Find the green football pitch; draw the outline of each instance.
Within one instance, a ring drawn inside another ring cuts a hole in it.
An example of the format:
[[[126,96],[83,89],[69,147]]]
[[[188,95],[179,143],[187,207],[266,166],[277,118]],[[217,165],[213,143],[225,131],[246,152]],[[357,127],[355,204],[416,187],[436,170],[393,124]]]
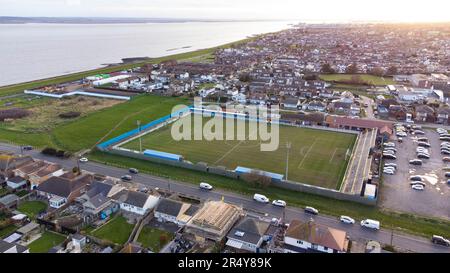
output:
[[[224,166],[232,170],[239,166],[281,174],[285,175],[288,149],[286,143],[291,143],[289,153],[288,179],[292,181],[334,189],[338,188],[346,169],[350,154],[357,136],[353,134],[285,126],[279,126],[279,145],[277,150],[269,152],[261,152],[261,142],[268,143],[268,141],[254,140],[249,140],[249,136],[258,136],[258,131],[247,121],[228,120],[222,125],[225,133],[228,122],[233,122],[235,129],[241,126],[246,128],[246,140],[216,140],[210,141],[204,140],[174,140],[171,133],[173,124],[164,127],[141,137],[142,150],[149,149],[182,155],[184,159],[193,163],[205,162],[212,166]],[[139,150],[139,138],[123,145],[123,148]],[[203,126],[211,118],[203,118]],[[193,139],[193,128],[191,134]]]

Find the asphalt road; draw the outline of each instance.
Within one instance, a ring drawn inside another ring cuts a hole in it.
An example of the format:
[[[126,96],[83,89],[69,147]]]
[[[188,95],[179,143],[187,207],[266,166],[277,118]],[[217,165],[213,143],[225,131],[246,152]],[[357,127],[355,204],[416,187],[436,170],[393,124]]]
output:
[[[358,223],[354,225],[346,225],[339,222],[337,218],[322,215],[314,216],[306,215],[301,208],[288,207],[284,209],[285,211],[285,218],[288,222],[293,219],[298,219],[303,221],[307,221],[312,217],[317,223],[347,231],[348,235],[353,240],[375,240],[385,244],[392,244],[402,249],[420,253],[450,253],[450,248],[433,245],[428,239],[407,234],[403,234],[384,229],[377,231],[368,230],[360,227]],[[152,188],[168,189],[172,192],[181,193],[185,195],[196,197],[202,200],[219,200],[223,197],[226,202],[242,206],[246,210],[260,213],[268,217],[274,217],[281,218],[283,214],[283,209],[267,204],[261,204],[254,201],[250,197],[219,190],[208,191],[200,190],[197,186],[193,185],[164,179],[144,174],[139,174],[133,176],[133,181]],[[80,163],[80,167],[84,170],[112,177],[120,177],[125,174],[129,174],[127,170],[92,162],[87,163]],[[65,169],[71,169],[78,164],[74,159],[68,160],[45,156],[34,150],[25,152],[35,158],[61,164]],[[20,148],[16,146],[5,144],[0,144],[0,150],[20,153]]]

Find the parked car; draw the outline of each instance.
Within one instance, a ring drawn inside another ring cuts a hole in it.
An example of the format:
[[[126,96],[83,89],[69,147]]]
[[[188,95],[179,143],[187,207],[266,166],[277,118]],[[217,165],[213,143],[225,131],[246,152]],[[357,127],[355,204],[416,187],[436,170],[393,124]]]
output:
[[[265,196],[260,194],[255,194],[253,198],[256,201],[262,203],[269,203],[269,199]]]
[[[450,137],[440,137],[440,140],[443,141],[450,141]]]
[[[355,222],[356,221],[352,218],[348,216],[341,216],[340,219],[341,222],[347,224],[354,224]]]
[[[129,175],[123,175],[121,178],[122,181],[132,181],[132,177]]]
[[[87,163],[89,160],[85,157],[81,158],[78,160],[83,163]]]
[[[422,138],[418,138],[417,141],[421,142],[425,142],[429,143],[429,139],[425,137],[420,137]]]
[[[383,157],[383,158],[392,160],[396,160],[398,158],[394,155],[390,154],[385,154],[384,152]]]
[[[304,212],[308,214],[317,215],[319,214],[319,211],[316,209],[312,207],[305,207]]]
[[[137,174],[140,172],[135,168],[130,168],[129,171],[131,174]]]
[[[379,230],[380,228],[380,222],[375,220],[367,219],[366,220],[362,220],[360,224],[362,225],[360,226],[367,228],[375,230]]]
[[[282,200],[274,200],[272,203],[273,205],[281,207],[286,207],[286,202]]]
[[[209,184],[204,182],[201,182],[199,185],[200,189],[208,190],[212,190],[213,188],[214,187]]]
[[[389,143],[384,143],[383,146],[388,147],[394,147],[395,149],[395,143],[387,142]]]
[[[428,154],[422,153],[418,153],[417,157],[420,159],[430,159],[430,155]]]
[[[441,149],[441,154],[444,155],[450,155],[450,151],[445,149],[443,149],[442,151]]]
[[[397,139],[399,143],[403,143],[403,138],[402,137],[398,137]]]
[[[425,132],[424,132],[420,130],[416,130],[413,132],[417,135],[425,135]]]
[[[423,181],[423,178],[420,176],[411,176],[410,179],[412,181],[421,181],[419,182]]]
[[[423,164],[423,161],[419,159],[413,159],[415,160],[411,160],[410,159],[409,164],[413,165],[420,166]]]
[[[412,181],[414,182],[410,182],[411,187],[412,186],[416,185],[420,185],[424,187],[426,187],[426,184],[424,182],[416,181]]]
[[[387,167],[392,167],[397,168],[397,164],[393,163],[385,163],[384,166]]]
[[[418,146],[428,148],[432,147],[431,146],[429,143],[425,142],[418,142]]]
[[[391,175],[395,175],[395,171],[388,169],[384,169],[383,172],[384,174]]]
[[[387,148],[385,148],[384,151],[390,151],[396,153],[397,153],[397,149],[389,147]]]
[[[419,191],[423,191],[425,188],[424,186],[419,184],[414,184],[416,185],[412,185],[412,189],[415,190]]]
[[[21,147],[24,148],[22,149],[28,151],[33,150],[33,147],[31,146],[25,146]]]
[[[441,245],[446,247],[450,247],[450,240],[446,239],[445,238],[441,236],[433,235],[431,240],[433,244]]]
[[[450,178],[450,172],[446,172],[445,175],[446,178]]]

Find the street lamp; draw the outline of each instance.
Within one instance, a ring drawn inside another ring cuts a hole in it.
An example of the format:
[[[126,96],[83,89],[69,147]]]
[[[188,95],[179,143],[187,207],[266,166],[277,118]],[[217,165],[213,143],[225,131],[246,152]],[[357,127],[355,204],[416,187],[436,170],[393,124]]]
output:
[[[288,176],[289,164],[289,152],[291,148],[292,144],[291,142],[287,142],[286,145],[287,150],[286,163],[286,171],[285,178],[286,176],[286,181],[288,180]]]
[[[139,120],[137,120],[138,131],[139,135],[139,141],[140,149],[140,153],[142,153],[142,140],[140,132],[141,132],[141,121]]]

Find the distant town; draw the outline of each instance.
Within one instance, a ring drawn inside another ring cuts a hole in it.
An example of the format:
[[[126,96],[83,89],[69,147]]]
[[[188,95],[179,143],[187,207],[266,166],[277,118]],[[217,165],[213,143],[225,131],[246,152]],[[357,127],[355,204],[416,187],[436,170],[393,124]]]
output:
[[[340,253],[449,252],[450,194],[450,24],[300,24],[284,31],[256,36],[221,47],[157,59],[137,59],[103,69],[15,86],[3,87],[10,93],[0,98],[0,252],[5,253],[41,252],[48,253]],[[255,148],[260,140],[199,142],[173,141],[170,137],[170,125],[177,120],[200,114],[205,120],[217,117],[247,124],[253,122],[245,109],[250,106],[279,107],[281,112],[256,121],[271,125],[274,118],[279,119],[281,144],[277,152],[264,153]],[[229,105],[243,105],[242,112],[225,112]],[[172,107],[181,104],[188,106],[176,114],[170,112]],[[192,107],[194,97],[200,97],[204,104],[200,107]],[[217,106],[222,110],[209,111],[207,105]]]

